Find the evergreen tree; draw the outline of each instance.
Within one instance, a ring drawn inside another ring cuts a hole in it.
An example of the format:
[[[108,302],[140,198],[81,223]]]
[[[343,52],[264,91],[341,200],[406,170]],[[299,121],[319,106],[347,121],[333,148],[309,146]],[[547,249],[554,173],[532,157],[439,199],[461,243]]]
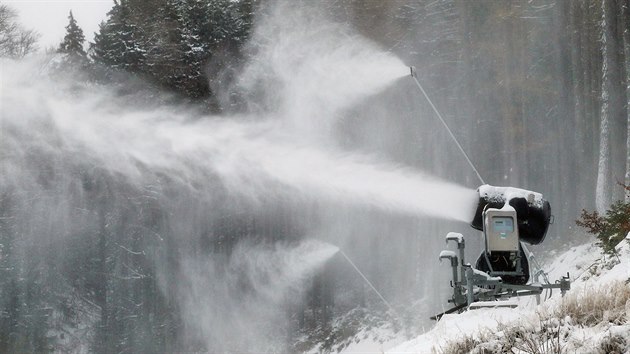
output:
[[[185,89],[186,94],[192,97],[201,97],[208,96],[210,92],[206,77],[204,73],[204,66],[212,55],[212,51],[210,43],[212,38],[209,29],[210,26],[208,12],[209,7],[207,1],[193,0],[188,0],[183,4],[182,13],[183,37],[182,50],[183,60],[187,63],[188,67],[185,80]]]
[[[91,57],[97,62],[113,68],[135,73],[141,72],[143,68],[146,56],[146,50],[141,44],[139,37],[140,30],[132,21],[130,9],[126,0],[114,1],[114,5],[108,14],[108,18],[106,22],[101,23],[99,31],[95,36],[94,42],[91,46]]]
[[[112,68],[146,75],[154,82],[191,98],[200,99],[212,98],[208,75],[209,71],[215,76],[227,65],[241,57],[240,49],[247,39],[251,28],[253,8],[256,0],[117,0],[109,13],[106,21],[102,23],[90,50],[90,58],[108,68]]]
[[[226,92],[222,89],[234,82],[237,74],[237,69],[241,64],[244,57],[242,50],[250,35],[253,19],[253,12],[257,2],[256,0],[227,1],[223,0],[214,0],[209,2],[207,15],[208,21],[208,37],[207,41],[210,55],[206,61],[205,73],[211,90],[214,94],[213,98],[218,106],[231,107],[237,107],[242,106],[243,102],[241,97],[233,92]]]
[[[154,25],[146,28],[144,33],[151,33],[150,39],[148,43],[147,61],[146,62],[147,71],[157,82],[170,88],[176,91],[183,91],[185,79],[189,64],[184,57],[183,53],[186,51],[185,30],[183,23],[181,2],[173,0],[166,0],[153,15],[151,20]]]
[[[68,17],[69,23],[66,27],[66,34],[63,41],[58,49],[58,53],[63,53],[68,54],[69,57],[74,58],[86,58],[86,53],[83,47],[85,37],[82,29],[78,26],[71,10]]]

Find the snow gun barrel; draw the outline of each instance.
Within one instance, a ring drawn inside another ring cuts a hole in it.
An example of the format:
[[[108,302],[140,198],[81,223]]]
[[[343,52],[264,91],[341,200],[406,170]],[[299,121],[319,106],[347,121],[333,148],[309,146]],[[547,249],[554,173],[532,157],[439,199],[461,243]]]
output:
[[[506,202],[516,210],[518,230],[520,240],[532,245],[536,245],[543,242],[552,218],[550,205],[548,201],[543,198],[542,194],[527,190],[509,187],[499,187],[491,186],[486,184],[478,187],[479,200],[475,214],[471,224],[473,228],[483,231],[483,216],[484,210],[491,208],[500,209],[504,206]]]
[[[415,78],[416,76],[417,78],[416,72],[416,68],[414,66],[410,66],[410,76]]]

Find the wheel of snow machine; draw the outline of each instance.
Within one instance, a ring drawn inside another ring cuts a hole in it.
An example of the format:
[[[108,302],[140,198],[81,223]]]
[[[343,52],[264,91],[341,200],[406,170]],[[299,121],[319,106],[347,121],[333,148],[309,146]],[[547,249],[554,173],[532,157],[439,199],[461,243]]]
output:
[[[522,275],[504,275],[500,276],[504,283],[516,285],[526,285],[530,278],[528,260],[522,247],[519,245],[521,261]],[[492,270],[498,272],[508,272],[515,271],[515,264],[509,261],[509,252],[494,252],[488,256],[492,266]],[[483,251],[476,262],[476,269],[488,273],[490,272],[490,268],[485,257]]]

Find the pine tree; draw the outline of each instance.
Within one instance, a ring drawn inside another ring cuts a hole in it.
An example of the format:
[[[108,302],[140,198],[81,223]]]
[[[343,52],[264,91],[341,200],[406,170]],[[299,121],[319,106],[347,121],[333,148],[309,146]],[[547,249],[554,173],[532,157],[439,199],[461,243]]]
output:
[[[78,26],[71,10],[68,17],[69,23],[66,27],[66,34],[62,43],[57,51],[59,53],[63,53],[67,54],[71,58],[80,58],[84,59],[87,57],[83,45],[85,41],[85,37],[82,29]]]
[[[209,20],[208,27],[208,33],[209,37],[205,40],[215,49],[224,49],[237,50],[243,45],[248,38],[249,33],[251,29],[254,3],[254,0],[243,0],[239,1],[223,0],[215,0],[208,3],[207,10],[207,16]]]
[[[204,42],[208,47],[208,56],[206,60],[206,74],[211,91],[220,92],[222,87],[228,86],[235,78],[234,68],[238,67],[243,55],[242,50],[250,35],[253,19],[253,13],[257,0],[242,0],[238,1],[220,0],[213,0],[208,2],[206,15],[208,22],[205,28]],[[219,97],[215,94],[215,99],[222,104],[228,106],[238,106],[240,98],[230,93]]]
[[[159,6],[157,11],[152,15],[151,21],[155,25],[145,28],[145,33],[150,33],[150,39],[147,44],[148,52],[147,50],[146,70],[157,82],[167,87],[176,91],[183,91],[185,76],[185,72],[189,65],[182,54],[186,51],[185,30],[183,23],[181,2],[174,0],[166,0]]]
[[[204,97],[210,94],[208,83],[204,72],[204,68],[212,54],[211,43],[210,25],[208,14],[208,5],[206,1],[192,0],[185,1],[182,17],[183,33],[182,53],[183,59],[187,66],[186,77],[184,83],[184,89],[187,95],[194,97]]]
[[[116,69],[137,73],[143,69],[146,56],[146,50],[139,39],[139,30],[132,20],[129,7],[126,0],[114,1],[114,5],[108,14],[108,18],[106,22],[101,23],[99,31],[95,36],[94,42],[91,46],[91,57],[97,62]]]
[[[156,83],[191,98],[200,99],[213,98],[209,83],[209,76],[215,76],[227,65],[241,57],[240,50],[249,36],[255,0],[115,0],[107,19],[101,26],[90,49],[90,58],[106,67],[137,73],[141,73]],[[215,75],[207,75],[210,71]]]

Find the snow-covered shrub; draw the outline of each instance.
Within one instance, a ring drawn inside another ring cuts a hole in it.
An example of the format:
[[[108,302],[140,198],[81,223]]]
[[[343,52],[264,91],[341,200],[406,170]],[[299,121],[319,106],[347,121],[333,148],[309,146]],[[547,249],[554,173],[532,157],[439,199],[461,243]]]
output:
[[[576,222],[577,225],[587,229],[589,233],[594,234],[598,240],[598,244],[607,254],[615,254],[617,245],[623,240],[630,231],[630,202],[618,201],[611,205],[610,209],[607,210],[604,216],[600,215],[597,211],[589,212],[586,210],[582,210],[581,217]],[[628,191],[630,191],[630,186],[621,185]]]
[[[502,352],[519,352],[535,354],[562,353],[562,343],[561,338],[566,337],[566,331],[562,331],[561,324],[556,318],[541,318],[538,325],[532,328],[526,325],[509,328],[505,331],[504,340],[507,345],[504,346]]]
[[[566,337],[566,330],[562,330],[560,323],[551,319],[541,320],[539,324],[527,323],[519,323],[518,325],[506,326],[504,331],[496,332],[484,331],[475,336],[471,335],[467,335],[454,341],[449,342],[437,352],[441,354],[461,354],[465,353],[476,354],[507,353],[552,354],[558,354],[563,352],[563,341],[560,339]]]
[[[459,340],[448,344],[447,347],[440,353],[472,353],[473,350],[476,350],[480,354],[486,354],[485,349],[478,348],[481,343],[481,340],[472,336],[465,336]]]
[[[558,305],[547,309],[540,308],[533,320],[522,320],[517,322],[505,323],[499,325],[503,330],[498,332],[484,331],[464,336],[448,342],[436,351],[440,354],[449,354],[472,353],[478,354],[499,353],[558,354],[566,351],[571,340],[571,333],[576,327],[587,328],[627,325],[630,318],[630,285],[625,282],[619,281],[605,287],[593,288],[587,288],[582,291],[569,292]],[[610,333],[594,343],[592,348],[593,352],[606,353],[625,353],[627,348],[627,339],[618,334]]]
[[[617,334],[617,335],[610,334],[603,338],[599,348],[602,353],[611,354],[621,354],[626,353],[626,339],[622,336]]]
[[[615,324],[622,324],[627,322],[629,315],[626,310],[630,307],[630,285],[624,282],[616,282],[609,286],[597,288],[587,288],[583,291],[579,292],[569,292],[564,298],[562,303],[557,310],[556,314],[559,318],[570,317],[573,323],[585,326],[593,326],[603,322]]]

